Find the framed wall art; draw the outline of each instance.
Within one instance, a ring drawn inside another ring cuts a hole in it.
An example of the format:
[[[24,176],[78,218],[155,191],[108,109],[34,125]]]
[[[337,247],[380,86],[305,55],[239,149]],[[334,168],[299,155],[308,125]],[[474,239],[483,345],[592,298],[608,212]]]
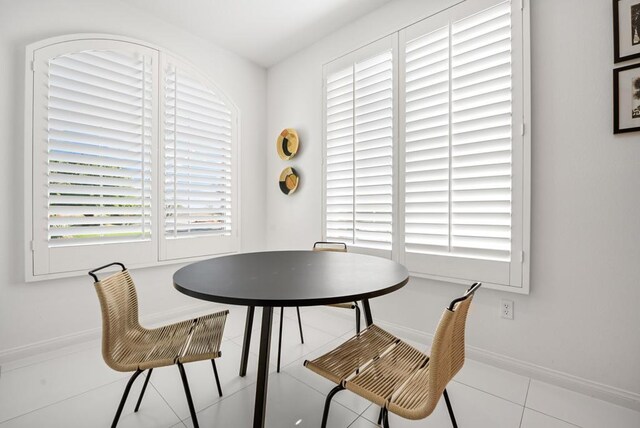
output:
[[[640,0],[613,0],[613,9],[614,49],[614,59],[615,63],[640,58]]]
[[[612,70],[613,74],[614,85],[613,89],[614,93],[614,134],[637,131],[640,131],[640,63]]]

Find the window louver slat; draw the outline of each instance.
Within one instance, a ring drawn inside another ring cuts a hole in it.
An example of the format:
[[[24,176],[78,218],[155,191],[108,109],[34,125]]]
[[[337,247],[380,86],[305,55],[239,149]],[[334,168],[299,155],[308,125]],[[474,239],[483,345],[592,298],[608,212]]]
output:
[[[165,72],[164,126],[165,180],[164,229],[165,238],[174,238],[200,236],[230,236],[232,227],[231,210],[231,190],[232,186],[231,167],[231,143],[232,115],[229,109],[215,92],[180,68],[169,64]]]
[[[50,247],[98,242],[117,242],[149,239],[151,234],[151,115],[152,101],[151,60],[146,57],[136,57],[121,53],[102,51],[85,51],[54,57],[49,62],[50,75],[47,106],[48,146],[48,238]]]

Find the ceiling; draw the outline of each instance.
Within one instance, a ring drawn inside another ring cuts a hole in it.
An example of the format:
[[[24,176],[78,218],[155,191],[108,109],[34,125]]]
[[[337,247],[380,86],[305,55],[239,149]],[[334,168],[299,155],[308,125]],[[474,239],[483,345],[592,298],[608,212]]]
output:
[[[169,0],[127,0],[127,2],[151,13],[165,21],[187,30],[220,46],[247,58],[264,67],[269,67],[301,49],[313,43],[350,22],[392,0],[185,0],[181,1]]]

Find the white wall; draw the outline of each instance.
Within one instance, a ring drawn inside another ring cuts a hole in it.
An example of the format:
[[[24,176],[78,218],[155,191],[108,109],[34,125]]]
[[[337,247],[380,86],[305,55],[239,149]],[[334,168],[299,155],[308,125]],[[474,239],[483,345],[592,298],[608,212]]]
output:
[[[616,388],[640,395],[640,333],[640,244],[640,133],[618,136],[612,135],[612,52],[611,1],[598,0],[531,0],[532,24],[532,68],[533,116],[531,293],[528,297],[481,289],[473,305],[467,343],[484,350]],[[419,19],[448,1],[396,0],[268,70],[268,141],[274,145],[267,149],[267,245],[274,248],[307,248],[321,236],[321,182],[322,64]],[[402,290],[372,302],[374,317],[432,334],[445,303],[463,291],[462,286],[414,279]],[[296,127],[301,137],[301,151],[292,162],[280,161],[275,151],[275,138],[283,127]],[[298,168],[302,178],[299,190],[290,197],[280,194],[276,181],[281,169],[290,164]],[[505,297],[515,300],[515,321],[498,318],[499,299]]]
[[[177,28],[166,24],[123,2],[116,1],[72,0],[0,0],[0,134],[0,194],[4,203],[0,211],[0,235],[2,239],[0,249],[0,358],[26,346],[88,331],[95,331],[100,327],[99,306],[89,276],[24,284],[23,229],[23,183],[24,147],[23,134],[25,45],[57,35],[77,33],[107,33],[128,36],[158,45],[189,60],[209,76],[239,108],[241,120],[241,221],[243,250],[258,250],[264,247],[264,217],[254,215],[265,210],[265,196],[262,190],[265,173],[265,148],[263,142],[266,126],[266,72],[263,68]],[[180,265],[137,270],[132,273],[139,289],[142,314],[147,316],[201,303],[180,294],[172,288],[172,274]]]

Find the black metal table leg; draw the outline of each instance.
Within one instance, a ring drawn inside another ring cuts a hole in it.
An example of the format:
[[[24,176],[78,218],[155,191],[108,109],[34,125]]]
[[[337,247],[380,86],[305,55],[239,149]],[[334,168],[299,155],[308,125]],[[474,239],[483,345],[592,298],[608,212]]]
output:
[[[252,329],[255,307],[250,306],[247,307],[247,311],[243,344],[241,360],[239,375],[242,377],[246,376],[249,353],[251,338]]]
[[[283,330],[283,317],[284,307],[280,308],[279,330],[278,348],[277,359],[277,370],[278,374],[280,372],[281,354],[282,336]]]
[[[265,423],[268,381],[270,348],[273,313],[273,307],[263,307],[258,367],[255,405],[253,427],[256,428],[263,428]]]
[[[371,312],[370,304],[368,299],[363,299],[362,301],[364,312],[366,325],[369,326],[373,324],[373,320]]]

